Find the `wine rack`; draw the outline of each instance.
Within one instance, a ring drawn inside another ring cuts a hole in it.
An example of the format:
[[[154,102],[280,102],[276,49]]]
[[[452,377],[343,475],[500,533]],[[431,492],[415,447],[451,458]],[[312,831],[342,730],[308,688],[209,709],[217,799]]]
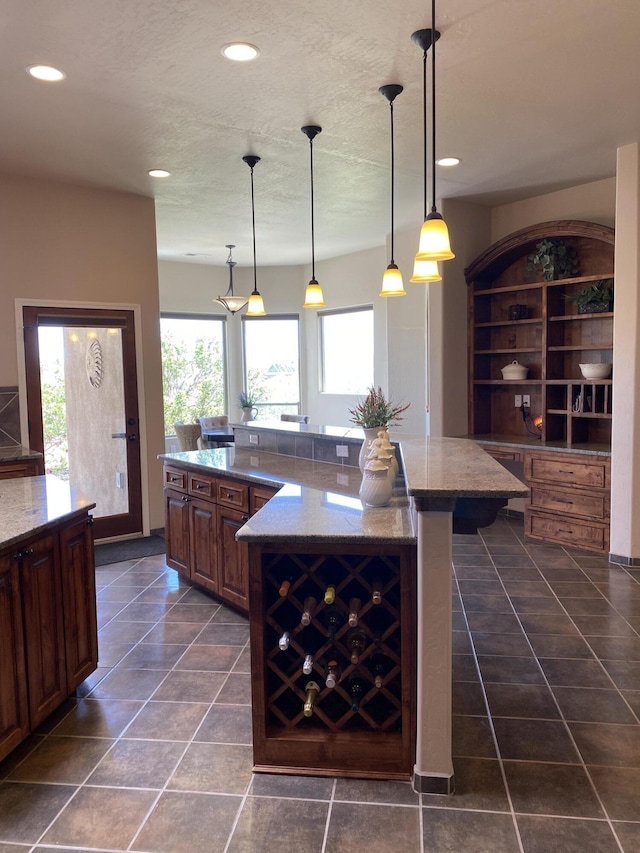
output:
[[[329,545],[307,549],[296,542],[294,554],[273,547],[252,545],[250,557],[252,670],[254,674],[254,751],[256,770],[362,776],[370,778],[409,778],[412,766],[415,661],[415,620],[414,615],[415,549],[405,546],[349,546],[348,551],[339,553]],[[325,594],[330,587],[334,591],[325,602]],[[337,673],[334,687],[330,675]]]

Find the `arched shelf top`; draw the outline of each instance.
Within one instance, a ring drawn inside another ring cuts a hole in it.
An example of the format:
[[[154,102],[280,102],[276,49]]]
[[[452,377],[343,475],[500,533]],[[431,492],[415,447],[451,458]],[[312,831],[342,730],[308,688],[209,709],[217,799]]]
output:
[[[557,220],[538,223],[510,234],[490,246],[473,261],[465,270],[465,277],[468,284],[476,280],[496,276],[524,254],[532,249],[542,238],[561,237],[572,237],[596,240],[612,245],[616,242],[614,228],[582,220]]]

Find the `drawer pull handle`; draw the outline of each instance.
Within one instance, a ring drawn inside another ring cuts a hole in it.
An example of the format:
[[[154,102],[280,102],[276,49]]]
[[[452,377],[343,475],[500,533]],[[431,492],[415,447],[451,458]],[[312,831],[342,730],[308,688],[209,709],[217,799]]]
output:
[[[33,555],[34,552],[32,548],[27,548],[22,551],[18,551],[14,556],[14,559],[20,561],[29,556]]]
[[[206,484],[202,483],[200,483],[196,484],[196,490],[201,490],[206,488]]]
[[[171,476],[170,479],[171,482],[175,482],[179,480],[180,478],[176,476]]]
[[[242,523],[246,523],[249,519],[249,515],[246,515],[246,514],[242,516]]]
[[[573,501],[566,499],[563,501],[560,502],[563,503],[568,506],[572,506],[573,505]]]
[[[573,475],[575,471],[571,470],[567,470],[559,469],[559,473],[562,474],[569,475]]]
[[[226,497],[228,498],[226,499],[233,500],[234,498],[234,496],[232,492],[227,492]]]
[[[572,529],[568,529],[558,528],[558,532],[563,533],[565,533],[571,535],[573,534],[573,530]]]
[[[183,495],[181,499],[182,501],[187,502],[189,499],[187,495]]]

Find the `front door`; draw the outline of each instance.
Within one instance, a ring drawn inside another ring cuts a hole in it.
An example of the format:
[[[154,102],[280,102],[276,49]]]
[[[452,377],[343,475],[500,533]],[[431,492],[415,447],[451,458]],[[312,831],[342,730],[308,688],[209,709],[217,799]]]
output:
[[[45,470],[69,481],[72,487],[96,505],[94,512],[96,539],[142,532],[141,473],[134,323],[133,311],[77,308],[56,308],[26,305],[23,310],[29,440],[30,447],[43,453]]]

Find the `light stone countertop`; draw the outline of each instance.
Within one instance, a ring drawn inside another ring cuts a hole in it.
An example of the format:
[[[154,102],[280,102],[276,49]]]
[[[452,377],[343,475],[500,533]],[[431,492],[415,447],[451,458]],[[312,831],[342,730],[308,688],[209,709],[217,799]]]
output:
[[[0,550],[16,544],[30,535],[44,533],[61,521],[84,515],[89,510],[95,507],[95,503],[77,493],[65,482],[52,475],[0,480]]]
[[[381,508],[363,507],[358,495],[361,473],[354,468],[243,448],[233,448],[163,454],[159,458],[169,463],[178,463],[187,468],[277,487],[286,486],[238,531],[237,539],[249,541],[330,541],[360,539],[373,543],[412,543],[416,541],[409,496],[432,498],[508,498],[528,495],[528,489],[474,442],[464,439],[414,437],[399,440],[407,488],[396,489],[389,505]]]
[[[0,464],[4,461],[27,461],[36,460],[42,458],[42,454],[38,452],[22,446],[15,446],[13,447],[4,447],[0,448]]]

